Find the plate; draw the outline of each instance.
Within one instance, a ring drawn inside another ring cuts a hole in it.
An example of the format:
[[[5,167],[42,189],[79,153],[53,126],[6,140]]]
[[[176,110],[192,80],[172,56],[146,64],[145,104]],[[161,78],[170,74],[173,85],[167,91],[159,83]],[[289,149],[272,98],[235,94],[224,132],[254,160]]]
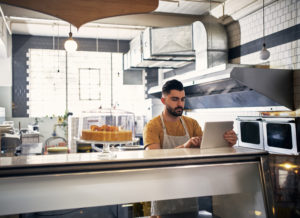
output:
[[[74,138],[77,142],[82,143],[98,144],[125,144],[132,143],[132,141],[98,141],[90,140],[86,140],[75,138]]]

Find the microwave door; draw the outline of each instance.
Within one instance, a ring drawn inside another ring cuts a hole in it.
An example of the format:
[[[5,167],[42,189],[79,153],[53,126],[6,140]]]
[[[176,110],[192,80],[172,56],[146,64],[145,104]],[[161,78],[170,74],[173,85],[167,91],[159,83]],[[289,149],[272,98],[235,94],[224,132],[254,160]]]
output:
[[[239,138],[238,136],[239,142],[239,146],[244,147],[258,149],[264,149],[263,142],[263,130],[262,123],[259,121],[255,121],[251,120],[249,121],[244,120],[243,120],[238,121]]]
[[[264,135],[265,135],[264,140],[266,150],[270,151],[271,152],[287,154],[297,154],[297,146],[296,131],[296,127],[295,123],[273,122],[265,122],[263,123]]]

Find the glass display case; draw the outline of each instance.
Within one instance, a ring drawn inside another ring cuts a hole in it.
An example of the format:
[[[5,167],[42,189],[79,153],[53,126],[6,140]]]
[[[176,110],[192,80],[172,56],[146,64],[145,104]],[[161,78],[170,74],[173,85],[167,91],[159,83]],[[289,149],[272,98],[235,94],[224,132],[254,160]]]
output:
[[[112,109],[98,109],[93,111],[83,112],[79,118],[78,127],[78,142],[91,143],[94,150],[103,152],[101,154],[111,154],[110,149],[110,145],[115,144],[127,144],[132,142],[135,137],[135,133],[134,129],[135,127],[134,118],[134,114],[129,112],[120,110]],[[98,148],[95,144],[100,144],[104,145],[102,149]]]
[[[0,158],[0,215],[19,214],[27,215],[23,217],[36,217],[48,215],[66,214],[60,217],[114,217],[124,218],[157,215],[164,217],[195,217],[199,218],[210,217],[230,218],[235,217],[276,217],[270,183],[270,173],[266,164],[268,152],[244,148],[217,148],[215,149],[177,149],[119,152],[116,159],[102,159],[95,153],[69,154],[61,155],[41,156],[14,158]],[[183,206],[188,203],[189,207]]]

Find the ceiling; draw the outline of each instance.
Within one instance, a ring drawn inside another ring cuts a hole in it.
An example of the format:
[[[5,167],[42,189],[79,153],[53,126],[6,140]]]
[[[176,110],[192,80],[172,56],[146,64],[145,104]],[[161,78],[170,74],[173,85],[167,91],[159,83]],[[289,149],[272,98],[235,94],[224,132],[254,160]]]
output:
[[[183,25],[190,24],[194,21],[199,20],[200,16],[208,12],[214,8],[225,2],[225,0],[160,0],[158,8],[151,13],[144,14],[128,15],[105,18],[88,23],[82,26],[77,31],[77,27],[72,27],[73,36],[76,37],[96,38],[117,39],[122,39],[129,40],[133,38],[147,27],[159,27]],[[70,28],[68,23],[52,16],[30,10],[2,4],[0,5],[8,23],[12,33],[19,34],[23,34],[49,36],[68,36],[69,28]]]

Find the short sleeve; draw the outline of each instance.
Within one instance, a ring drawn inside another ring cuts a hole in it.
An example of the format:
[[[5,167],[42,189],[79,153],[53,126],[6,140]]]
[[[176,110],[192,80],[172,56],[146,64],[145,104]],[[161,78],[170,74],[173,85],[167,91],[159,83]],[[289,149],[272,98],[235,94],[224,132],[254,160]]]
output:
[[[193,136],[202,136],[203,133],[201,128],[197,121],[195,120],[193,120]]]
[[[152,120],[148,122],[148,123],[145,127],[143,133],[144,147],[145,149],[148,145],[155,144],[160,144],[160,140],[159,136],[160,132],[160,129],[158,125],[158,122],[153,122],[153,120]]]

